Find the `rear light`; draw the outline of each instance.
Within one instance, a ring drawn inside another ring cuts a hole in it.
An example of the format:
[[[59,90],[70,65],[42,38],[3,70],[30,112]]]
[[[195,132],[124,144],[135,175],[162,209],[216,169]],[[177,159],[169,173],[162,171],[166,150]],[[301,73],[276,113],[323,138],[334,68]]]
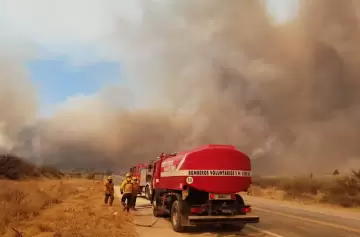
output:
[[[232,194],[231,197],[232,200],[236,200],[236,194]]]
[[[215,195],[213,194],[209,194],[209,198],[210,200],[215,199]]]
[[[251,207],[243,207],[242,210],[243,213],[247,213],[251,212]]]
[[[195,214],[196,213],[200,213],[202,210],[202,208],[200,207],[194,207],[190,209],[191,213]]]

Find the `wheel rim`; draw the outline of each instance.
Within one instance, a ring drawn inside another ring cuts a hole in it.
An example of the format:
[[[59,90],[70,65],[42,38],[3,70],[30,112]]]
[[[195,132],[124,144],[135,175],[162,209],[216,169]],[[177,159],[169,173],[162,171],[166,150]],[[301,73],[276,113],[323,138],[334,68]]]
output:
[[[177,211],[173,212],[172,221],[174,226],[178,225],[177,224],[177,212],[175,212]]]

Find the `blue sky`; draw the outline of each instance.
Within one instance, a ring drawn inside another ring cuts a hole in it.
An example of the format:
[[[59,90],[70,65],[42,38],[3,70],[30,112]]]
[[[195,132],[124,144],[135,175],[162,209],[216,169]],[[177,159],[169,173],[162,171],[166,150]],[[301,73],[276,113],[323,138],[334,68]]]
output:
[[[31,79],[37,86],[39,91],[40,109],[40,115],[48,115],[52,113],[54,105],[63,102],[69,97],[80,94],[92,95],[108,83],[121,80],[121,74],[120,65],[108,58],[95,53],[104,52],[108,44],[105,38],[113,34],[117,16],[138,17],[137,5],[127,1],[113,0],[103,1],[97,0],[55,1],[50,4],[47,0],[35,0],[27,2],[22,1],[23,8],[19,8],[16,0],[0,0],[0,29],[2,22],[7,22],[7,35],[11,35],[16,39],[29,39],[37,44],[40,49],[47,51],[49,57],[32,60],[27,64]],[[268,0],[268,8],[271,14],[275,17],[277,22],[285,21],[293,16],[297,6],[297,0]],[[77,57],[88,62],[81,66],[72,63],[69,57]],[[35,11],[27,11],[27,6]],[[86,12],[82,9],[86,4]],[[64,12],[67,13],[64,19]]]
[[[90,95],[95,93],[105,85],[111,82],[118,82],[121,77],[120,67],[119,63],[106,61],[89,64],[82,66],[75,65],[69,61],[64,57],[59,57],[51,60],[47,59],[30,61],[28,65],[28,69],[30,73],[30,77],[37,87],[39,91],[38,95],[40,101],[41,115],[49,115],[52,111],[53,113],[52,106],[65,101],[70,96],[81,94]]]

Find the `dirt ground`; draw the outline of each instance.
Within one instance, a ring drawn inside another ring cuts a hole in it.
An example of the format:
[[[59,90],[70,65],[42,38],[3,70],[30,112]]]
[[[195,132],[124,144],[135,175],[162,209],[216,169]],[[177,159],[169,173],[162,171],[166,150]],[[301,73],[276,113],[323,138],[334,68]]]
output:
[[[128,237],[137,236],[132,222],[132,217],[125,214],[121,210],[119,202],[115,199],[114,206],[110,207],[103,204],[103,183],[99,181],[80,179],[65,179],[63,180],[52,180],[18,181],[0,180],[0,206],[1,210],[0,215],[0,236],[8,237],[17,236],[14,230],[22,232],[24,236],[40,237],[51,236],[57,237],[108,236],[121,236]]]

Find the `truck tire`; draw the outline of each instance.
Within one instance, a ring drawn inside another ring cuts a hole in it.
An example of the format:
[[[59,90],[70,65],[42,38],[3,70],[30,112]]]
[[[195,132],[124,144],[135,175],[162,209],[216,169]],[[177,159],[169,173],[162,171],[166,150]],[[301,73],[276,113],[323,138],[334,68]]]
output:
[[[243,199],[240,195],[236,194],[236,199],[235,206],[236,214],[241,214],[242,212],[242,208],[245,204],[245,203]]]
[[[149,186],[146,186],[145,189],[145,195],[146,199],[150,200],[151,198],[150,190]]]
[[[158,193],[156,192],[155,191],[153,199],[151,205],[152,203],[152,209],[154,218],[155,217],[162,217],[163,215],[160,211],[158,203],[159,198],[160,198]]]
[[[177,200],[173,202],[171,210],[171,221],[172,227],[175,232],[182,232],[185,230],[185,226],[182,225],[182,214],[181,212],[182,208],[181,201]]]
[[[154,218],[155,217],[161,217],[161,215],[159,211],[159,209],[156,203],[156,200],[154,200],[152,204],[152,209]]]
[[[242,208],[245,204],[245,203],[243,199],[240,195],[236,194],[236,199],[235,206],[236,214],[242,214]],[[224,229],[240,231],[243,229],[244,229],[245,225],[244,223],[238,223],[236,224],[223,224],[221,225]]]

